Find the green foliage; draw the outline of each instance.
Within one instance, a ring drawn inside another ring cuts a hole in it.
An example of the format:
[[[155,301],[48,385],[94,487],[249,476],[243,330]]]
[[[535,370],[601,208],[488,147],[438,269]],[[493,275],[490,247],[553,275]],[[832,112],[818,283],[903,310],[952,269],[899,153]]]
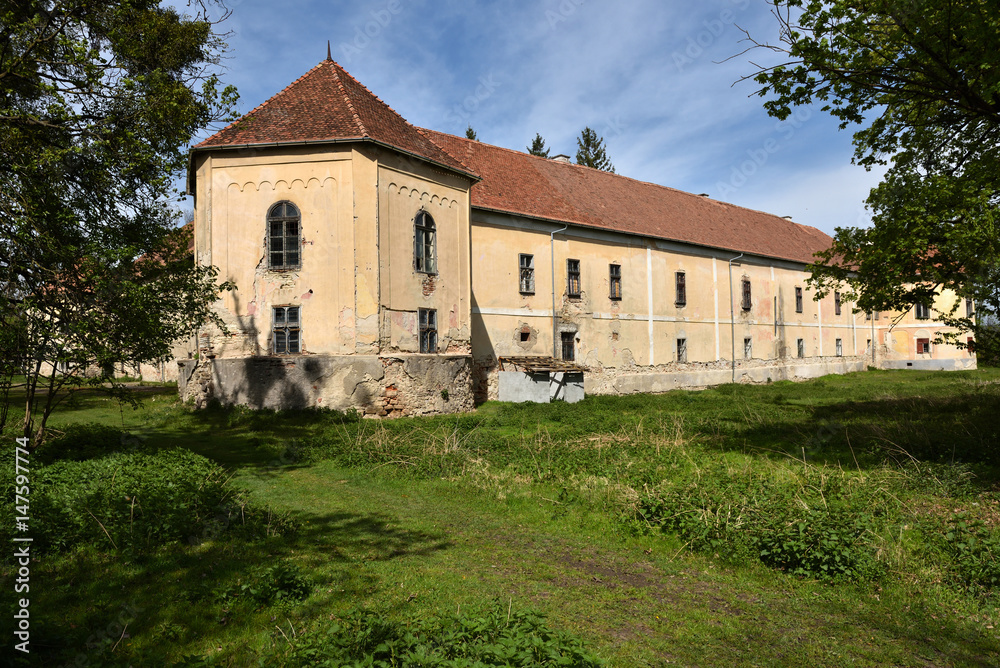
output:
[[[550,151],[545,145],[545,141],[539,133],[536,133],[536,136],[532,142],[531,146],[525,148],[529,154],[539,157],[548,158]]]
[[[76,423],[69,426],[59,435],[47,440],[35,452],[36,460],[42,463],[51,463],[59,460],[80,461],[99,457],[125,450],[126,433],[117,428],[91,422],[93,423]]]
[[[867,167],[892,162],[883,180],[867,198],[875,220],[872,228],[839,228],[833,246],[819,255],[811,278],[821,294],[850,285],[844,298],[857,303],[862,310],[904,310],[947,289],[976,298],[980,324],[987,312],[1000,313],[1000,236],[996,224],[1000,191],[1000,70],[994,66],[1000,43],[1000,20],[991,1],[889,0],[861,3],[852,0],[773,0],[781,31],[781,44],[765,46],[787,56],[781,64],[761,69],[756,77],[769,114],[786,119],[793,106],[819,103],[842,124],[862,126],[854,135],[855,161]],[[958,309],[944,312],[947,323],[970,331],[979,326]]]
[[[983,521],[964,512],[957,512],[948,517],[943,527],[934,533],[952,560],[951,569],[957,579],[966,586],[978,591],[991,591],[1000,585],[1000,531],[987,526]]]
[[[247,501],[244,493],[229,484],[226,472],[208,459],[182,449],[154,452],[117,453],[85,461],[63,461],[32,469],[30,499],[33,546],[38,551],[61,551],[85,545],[94,545],[110,551],[141,552],[157,546],[175,542],[195,544],[231,533],[252,537],[292,531],[295,526],[284,517],[271,517],[267,510]],[[5,477],[3,488],[5,508],[13,513],[13,475]],[[0,530],[8,538],[13,523],[8,516]]]
[[[467,139],[478,141],[478,136],[476,132],[470,124],[467,128],[465,135]]]
[[[46,2],[33,0],[3,5],[5,57],[0,64],[0,234],[0,358],[0,402],[7,405],[11,369],[27,374],[27,415],[23,435],[39,440],[60,390],[112,383],[121,397],[128,391],[113,375],[116,363],[150,362],[169,356],[172,342],[214,317],[211,306],[228,284],[217,284],[217,270],[191,262],[191,228],[176,229],[178,213],[169,205],[176,173],[186,168],[188,142],[204,125],[231,117],[237,97],[234,88],[221,89],[211,70],[218,64],[223,46],[208,14],[214,3],[201,3],[194,17],[153,0]],[[84,376],[84,370],[99,370],[96,376]]]
[[[300,601],[308,597],[312,589],[312,584],[301,568],[293,564],[283,562],[270,566],[256,568],[246,580],[216,592],[216,599],[222,602],[231,603],[240,600],[249,600],[259,605],[271,605],[276,603]]]
[[[467,613],[428,618],[421,615],[411,615],[396,623],[374,612],[353,611],[320,630],[293,641],[286,655],[281,657],[280,665],[291,667],[306,666],[346,666],[380,668],[430,667],[434,666],[454,668],[486,666],[557,666],[588,668],[604,665],[602,661],[586,650],[581,641],[570,634],[549,628],[543,616],[530,610],[509,611],[508,606],[497,603],[481,613]]]
[[[576,164],[614,173],[615,169],[607,155],[604,139],[598,136],[596,132],[587,126],[577,140],[578,144],[578,150],[576,156]]]

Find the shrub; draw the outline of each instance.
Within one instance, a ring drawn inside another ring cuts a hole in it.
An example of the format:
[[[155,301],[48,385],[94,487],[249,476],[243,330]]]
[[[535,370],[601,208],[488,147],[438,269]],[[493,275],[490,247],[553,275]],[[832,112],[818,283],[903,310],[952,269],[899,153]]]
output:
[[[1000,585],[1000,533],[987,527],[982,521],[963,512],[951,514],[944,526],[936,533],[939,543],[943,543],[944,551],[952,560],[951,569],[959,582],[973,590],[988,592]]]
[[[182,449],[153,453],[134,452],[114,454],[101,458],[78,462],[65,461],[32,469],[31,481],[31,527],[35,549],[57,551],[83,544],[91,544],[118,550],[141,550],[176,541],[194,543],[234,531],[258,537],[269,531],[287,532],[293,527],[284,517],[271,522],[266,510],[249,504],[243,492],[229,484],[226,471],[206,458]],[[4,486],[5,499],[13,499],[12,475]],[[8,530],[12,523],[6,522],[0,531]]]
[[[322,629],[294,640],[284,656],[283,666],[369,666],[373,668],[391,667],[444,666],[458,668],[468,666],[558,666],[589,668],[603,665],[602,661],[587,651],[581,641],[570,634],[548,628],[543,616],[532,611],[509,612],[508,607],[498,603],[481,614],[450,615],[433,619],[415,614],[399,622],[391,622],[373,612],[355,611]]]
[[[241,600],[250,600],[261,605],[268,605],[279,602],[304,600],[312,591],[312,583],[297,565],[282,562],[271,566],[255,569],[246,580],[217,593],[217,598],[226,603]]]
[[[126,433],[119,429],[109,426],[96,423],[82,423],[69,425],[62,434],[44,442],[35,453],[36,462],[49,463],[61,460],[80,461],[99,457],[126,450],[124,445]]]

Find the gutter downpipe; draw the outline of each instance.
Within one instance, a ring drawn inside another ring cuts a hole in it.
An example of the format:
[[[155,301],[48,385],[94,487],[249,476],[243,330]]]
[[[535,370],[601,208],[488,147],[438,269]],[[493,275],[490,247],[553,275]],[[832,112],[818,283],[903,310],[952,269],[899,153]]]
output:
[[[733,262],[741,258],[745,255],[742,253],[729,261],[729,287],[730,295],[731,317],[731,339],[732,371],[732,382],[735,383],[735,372],[736,368],[735,351],[735,322],[732,277],[732,270]]]
[[[555,234],[564,232],[569,227],[566,223],[562,228],[555,230],[550,233],[550,254],[551,272],[552,294],[552,320],[553,342],[553,359],[559,359],[558,350],[557,322],[555,294],[555,275],[554,252],[554,238]]]

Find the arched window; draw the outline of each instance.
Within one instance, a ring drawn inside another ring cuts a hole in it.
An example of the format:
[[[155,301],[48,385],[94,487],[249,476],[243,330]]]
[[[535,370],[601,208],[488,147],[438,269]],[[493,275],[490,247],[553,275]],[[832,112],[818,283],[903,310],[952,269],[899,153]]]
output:
[[[300,212],[291,202],[279,202],[271,207],[267,215],[268,229],[268,267],[274,269],[291,269],[300,267],[300,250],[301,246],[300,231]]]
[[[436,274],[436,232],[434,220],[426,211],[420,211],[415,218],[415,244],[414,248],[415,266],[416,271],[431,274]]]

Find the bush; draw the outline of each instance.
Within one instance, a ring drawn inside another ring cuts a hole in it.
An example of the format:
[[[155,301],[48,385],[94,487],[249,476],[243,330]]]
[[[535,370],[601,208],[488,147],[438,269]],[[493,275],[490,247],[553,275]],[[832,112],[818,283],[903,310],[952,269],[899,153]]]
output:
[[[952,573],[959,582],[970,589],[981,592],[988,592],[1000,585],[1000,532],[990,529],[983,521],[959,511],[948,518],[944,527],[935,533],[945,552],[950,557]]]
[[[602,666],[603,662],[587,651],[580,640],[570,634],[549,629],[542,615],[531,611],[519,611],[509,614],[507,606],[498,603],[482,614],[449,615],[435,619],[414,615],[392,623],[374,612],[356,611],[318,631],[296,639],[282,657],[281,666],[364,666],[373,668],[443,666],[458,668],[468,666],[561,666],[583,668]]]
[[[286,532],[292,528],[287,519],[269,520],[267,511],[248,504],[242,491],[230,485],[223,469],[206,458],[182,449],[152,453],[121,453],[79,462],[65,461],[32,469],[30,490],[31,528],[35,549],[59,551],[85,543],[118,550],[142,550],[176,541],[195,543],[234,531],[253,536],[263,535],[269,531]],[[13,500],[13,476],[5,477],[4,498]],[[9,531],[13,523],[5,521],[0,532]]]
[[[74,461],[82,461],[124,451],[127,434],[120,429],[96,423],[82,423],[68,426],[62,434],[44,442],[36,451],[34,457],[37,462],[45,464],[61,460]]]
[[[298,566],[283,562],[271,566],[255,569],[246,580],[217,593],[216,597],[223,602],[231,602],[241,600],[250,600],[257,604],[264,605],[288,601],[299,601],[308,597],[312,589],[312,584],[309,578],[305,576]]]

